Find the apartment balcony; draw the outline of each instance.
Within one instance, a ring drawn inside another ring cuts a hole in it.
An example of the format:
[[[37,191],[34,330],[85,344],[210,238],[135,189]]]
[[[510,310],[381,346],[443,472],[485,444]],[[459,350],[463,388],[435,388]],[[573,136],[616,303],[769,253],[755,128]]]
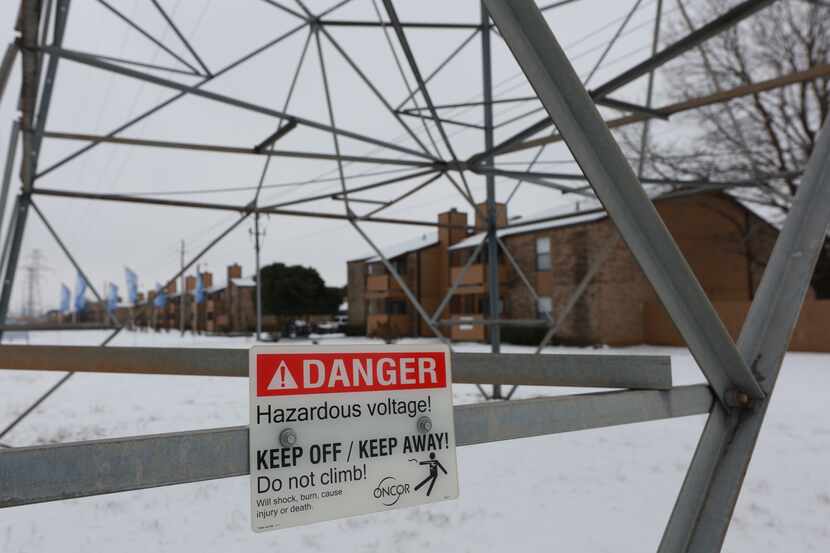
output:
[[[459,294],[486,293],[486,284],[487,266],[484,264],[475,264],[470,266],[464,275],[464,277],[455,293]],[[500,286],[504,286],[508,277],[508,268],[505,264],[500,264],[498,273]],[[450,273],[450,286],[454,283],[463,270],[463,267],[452,267]]]
[[[465,321],[480,320],[485,316],[478,314],[472,315],[450,315],[452,323],[449,327],[449,338],[453,341],[464,341],[479,342],[484,340],[486,335],[485,326],[481,324],[466,324]]]
[[[366,286],[366,299],[404,298],[405,297],[403,292],[395,279],[390,275],[371,275],[367,277]]]
[[[394,336],[407,336],[411,335],[410,322],[410,317],[405,314],[371,314],[367,316],[367,336],[382,336],[386,334],[390,334]]]

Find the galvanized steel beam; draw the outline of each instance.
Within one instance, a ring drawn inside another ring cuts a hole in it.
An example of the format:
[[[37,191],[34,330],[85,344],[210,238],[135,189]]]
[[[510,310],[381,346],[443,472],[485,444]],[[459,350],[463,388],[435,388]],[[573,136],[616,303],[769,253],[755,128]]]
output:
[[[497,382],[501,384],[519,384],[555,386],[651,389],[666,390],[672,387],[671,357],[659,355],[635,355],[553,354],[549,355],[452,353],[453,383]],[[14,370],[72,371],[77,372],[200,376],[248,377],[248,349],[119,347],[105,350],[90,346],[54,346],[0,345],[0,368]]]
[[[2,100],[8,80],[10,76],[19,48],[16,43],[13,42],[8,45],[3,57],[2,62],[0,62],[0,100]]]
[[[433,322],[437,322],[441,315],[460,285],[463,283],[465,275],[478,258],[486,241],[486,234],[475,248],[459,272],[442,300],[436,309],[432,317]]]
[[[7,203],[8,195],[18,143],[20,127],[18,121],[13,121],[11,129],[2,179],[2,183],[0,183],[0,237],[3,237],[3,222]],[[0,271],[2,271],[2,257],[0,257]]]
[[[419,157],[429,157],[424,153],[358,133],[336,128],[319,122],[241,100],[225,95],[204,90],[197,85],[187,85],[158,76],[105,62],[90,56],[53,46],[44,46],[39,49],[54,57],[67,59],[80,64],[93,67],[185,93],[275,118],[296,120],[298,124],[311,128],[353,139],[362,142]]]
[[[479,25],[474,23],[458,23],[405,21],[397,23],[403,28],[429,29],[436,30],[442,29],[447,30],[479,29]],[[331,27],[370,27],[394,27],[396,23],[388,21],[348,20],[320,19],[318,24]]]
[[[427,155],[437,160],[437,158],[431,154],[426,146],[422,141],[412,130],[380,91],[377,87],[334,37],[326,30],[324,26],[319,26],[320,30],[343,58],[386,109],[400,124],[406,132],[421,148]]]
[[[820,132],[789,214],[777,240],[738,340],[738,348],[744,360],[751,366],[767,396],[766,400],[752,403],[735,415],[736,419],[729,425],[712,422],[705,427],[689,472],[697,477],[684,483],[662,541],[660,552],[709,552],[721,549],[738,498],[785,354],[807,292],[816,262],[827,238],[827,230],[830,223],[830,117]],[[724,416],[716,411],[710,416],[720,420]]]
[[[2,250],[0,250],[0,275],[4,275],[2,280],[0,280],[0,299],[2,296],[2,290],[5,286],[6,281],[5,278],[6,273],[5,270],[7,259],[9,255],[14,235],[14,231],[17,226],[17,218],[19,210],[18,208],[19,198],[15,198],[8,227],[3,244]],[[5,322],[5,318],[0,318],[0,324]],[[0,337],[2,332],[0,331]]]
[[[233,427],[10,449],[0,453],[0,508],[208,480],[249,474],[248,426]],[[455,406],[454,411],[456,443],[461,446],[701,414],[707,412],[712,404],[712,396],[707,385],[682,386],[668,391],[622,391]]]
[[[255,208],[250,205],[239,205],[162,199],[115,194],[105,194],[78,192],[38,188],[31,192],[36,195],[105,201],[142,204],[172,207],[190,208],[225,211],[230,211],[249,214],[256,213],[350,221],[355,220],[374,223],[389,223],[418,226],[435,227],[455,227],[459,225],[447,225],[433,222],[382,217],[369,218],[353,215],[294,210],[265,207]]]
[[[287,31],[257,48],[236,59],[216,72],[211,76],[205,78],[194,85],[196,88],[201,87],[255,57],[293,35],[307,25],[304,21],[299,25]],[[185,96],[187,92],[180,92],[144,111],[110,131],[107,136],[111,137],[129,128],[161,110],[165,107],[174,103]],[[97,146],[100,142],[94,142],[63,157],[38,173],[36,177],[41,177],[61,167]]]
[[[741,85],[731,89],[655,108],[656,112],[667,118],[675,114],[725,102],[748,95],[761,93],[797,83],[810,81],[830,75],[830,64],[821,64],[802,71],[797,71],[778,77],[745,85]],[[562,136],[557,133],[553,133],[549,136],[503,145],[497,148],[496,154],[507,154],[543,145],[562,141]],[[612,129],[642,122],[649,119],[651,115],[641,112],[607,121],[607,126]],[[549,125],[545,125],[538,130],[542,130]]]
[[[199,64],[202,68],[206,76],[211,76],[212,74],[210,70],[186,38],[181,32],[172,19],[159,3],[158,0],[151,0],[153,4],[183,44]]]
[[[103,6],[128,25],[176,60],[196,74],[198,74],[197,69],[174,51],[167,46],[160,40],[152,35],[147,31],[117,9],[104,0],[96,0]],[[163,13],[166,20],[166,14]]]
[[[367,217],[375,216],[379,212],[388,208],[411,196],[434,182],[443,176],[444,172],[439,172],[426,180],[418,184],[414,187],[393,198],[388,201],[384,202],[380,206],[369,211],[364,215]]]
[[[480,29],[476,29],[469,35],[428,75],[424,79],[424,85],[428,84],[431,80],[434,77],[461,52],[464,48],[476,35]],[[413,89],[409,90],[408,95],[399,103],[395,109],[399,110],[416,94],[420,91],[420,87],[417,86]],[[416,109],[418,110],[429,109],[428,107],[420,107],[415,101]],[[438,110],[439,106],[433,106]]]
[[[58,65],[58,59],[50,59],[44,79],[39,105],[37,99],[39,85],[40,65],[36,51],[38,44],[37,30],[40,23],[40,4],[30,0],[21,3],[22,24],[22,51],[23,80],[21,90],[21,129],[24,133],[23,137],[21,169],[20,173],[22,182],[21,193],[18,197],[15,208],[14,225],[10,227],[9,251],[3,274],[2,290],[0,290],[0,323],[5,323],[7,317],[30,205],[30,194],[33,189],[43,131],[51,103],[51,98]],[[69,0],[59,0],[55,8],[57,12],[53,32],[53,43],[59,47],[62,43],[70,4]]]
[[[487,173],[485,177],[486,193],[486,242],[487,252],[486,281],[488,309],[488,317],[496,321],[501,315],[501,304],[499,280],[499,250],[497,238],[497,216],[495,182],[495,175]],[[482,88],[484,132],[484,148],[486,152],[492,149],[494,142],[493,101],[492,88],[491,31],[489,14],[484,3],[480,1],[482,64]],[[497,354],[501,352],[501,329],[499,324],[492,324],[486,329],[492,353]],[[492,397],[496,399],[503,398],[500,385],[494,383]],[[485,167],[493,167],[494,156],[485,156],[481,161]]]
[[[57,331],[68,330],[72,331],[79,330],[111,330],[120,328],[110,323],[86,323],[82,322],[78,323],[59,323],[46,322],[42,323],[24,323],[0,324],[0,331]],[[1,349],[5,346],[0,346]]]
[[[350,201],[352,201],[351,195],[354,193],[378,188],[426,175],[433,173],[435,170],[430,168],[425,170],[394,177],[376,182],[347,189],[346,191]],[[327,199],[343,199],[343,192],[338,192],[334,194],[327,192],[292,200],[288,200],[269,205],[264,207],[271,208],[279,208],[304,203]],[[386,203],[384,202],[378,201],[378,203]]]
[[[608,95],[629,83],[687,52],[689,50],[742,21],[768,5],[772,4],[775,0],[746,0],[712,21],[668,46],[651,57],[603,84],[590,92],[592,98],[601,98]],[[552,125],[553,121],[549,116],[513,135],[496,146],[491,153],[505,153],[509,147],[515,145]],[[489,152],[485,151],[471,158],[471,162],[479,160]]]
[[[595,97],[603,97],[676,58],[709,39],[732,27],[766,7],[772,4],[775,0],[745,0],[703,26],[671,44],[647,59],[593,90],[590,94]]]
[[[739,354],[727,331],[632,170],[567,58],[535,4],[528,0],[505,2],[501,0],[486,0],[491,16],[499,27],[505,40],[563,136],[583,171],[689,346],[691,352],[722,403],[727,404],[730,392],[737,390],[759,399],[764,397],[764,392]]]

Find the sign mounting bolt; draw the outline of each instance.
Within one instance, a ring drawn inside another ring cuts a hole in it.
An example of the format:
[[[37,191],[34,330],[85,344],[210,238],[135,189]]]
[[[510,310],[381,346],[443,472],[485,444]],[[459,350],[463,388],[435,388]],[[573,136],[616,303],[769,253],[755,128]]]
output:
[[[285,428],[280,432],[279,436],[279,440],[280,444],[284,447],[290,447],[294,446],[297,442],[297,435],[295,431],[291,428]]]
[[[432,423],[431,419],[427,416],[423,416],[418,419],[417,424],[417,428],[420,433],[429,433],[432,429]]]

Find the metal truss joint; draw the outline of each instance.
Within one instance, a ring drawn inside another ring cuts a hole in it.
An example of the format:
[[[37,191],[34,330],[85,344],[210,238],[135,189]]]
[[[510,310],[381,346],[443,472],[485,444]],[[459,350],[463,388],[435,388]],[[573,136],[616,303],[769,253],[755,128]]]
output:
[[[433,164],[436,169],[443,172],[454,171],[463,172],[471,169],[466,161],[457,159],[453,160],[444,160],[437,162]]]
[[[756,399],[751,396],[748,392],[738,389],[727,389],[724,395],[724,402],[728,408],[745,409],[753,409],[756,405]],[[760,398],[761,402],[765,398]]]

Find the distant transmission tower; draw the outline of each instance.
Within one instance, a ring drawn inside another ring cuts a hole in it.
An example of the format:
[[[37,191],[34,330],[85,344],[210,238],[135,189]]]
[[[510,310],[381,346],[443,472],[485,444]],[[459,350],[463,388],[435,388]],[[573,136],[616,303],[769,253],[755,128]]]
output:
[[[34,248],[27,259],[27,264],[21,267],[25,272],[26,285],[25,290],[25,295],[22,300],[21,313],[22,317],[28,319],[33,319],[41,313],[42,306],[40,280],[43,272],[51,269],[43,263],[45,259],[41,250]]]

